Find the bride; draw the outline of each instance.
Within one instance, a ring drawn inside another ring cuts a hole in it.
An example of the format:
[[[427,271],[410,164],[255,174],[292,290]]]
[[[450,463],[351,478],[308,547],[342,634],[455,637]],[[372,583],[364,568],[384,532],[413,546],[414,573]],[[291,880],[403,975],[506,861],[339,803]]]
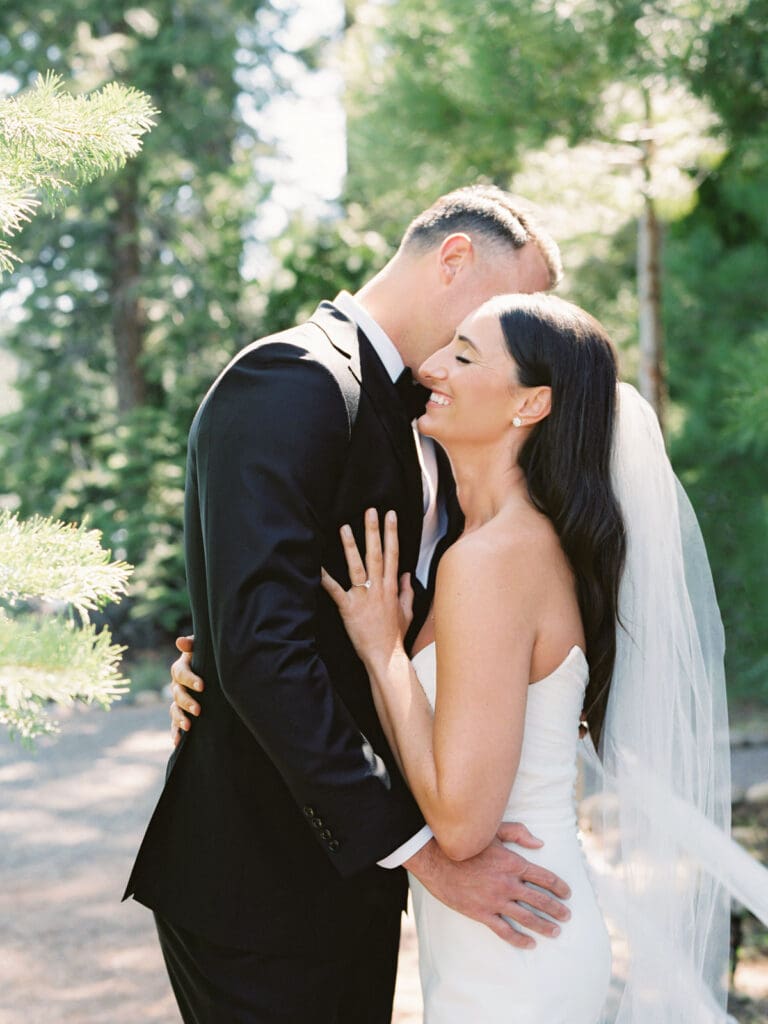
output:
[[[433,609],[408,657],[403,646],[413,600],[409,578],[399,576],[395,513],[385,515],[383,546],[376,510],[365,513],[366,551],[359,553],[348,525],[341,528],[352,587],[322,576],[370,677],[376,708],[406,779],[442,849],[453,859],[470,858],[489,844],[503,819],[523,821],[545,842],[546,864],[571,885],[571,917],[556,940],[523,950],[502,942],[485,927],[443,905],[412,877],[426,1023],[434,1024],[595,1024],[606,1019],[622,1024],[723,1024],[728,926],[727,886],[762,917],[768,917],[767,874],[729,840],[728,746],[722,668],[722,633],[705,554],[692,512],[671,470],[654,414],[633,388],[618,384],[613,348],[600,324],[582,310],[550,295],[493,298],[465,319],[451,342],[421,365],[419,377],[432,393],[418,430],[437,439],[450,458],[466,528],[440,562]],[[589,762],[592,784],[590,863],[579,841],[574,794],[578,748]],[[621,957],[612,965],[608,924]]]
[[[418,430],[435,438],[449,454],[465,523],[464,533],[440,561],[433,612],[416,641],[412,663],[403,650],[412,596],[407,578],[398,586],[397,528],[393,512],[386,516],[382,552],[375,510],[367,512],[365,564],[347,526],[341,529],[352,585],[347,592],[326,574],[323,580],[369,673],[378,713],[403,772],[442,850],[455,859],[470,858],[489,845],[502,820],[521,820],[544,842],[547,865],[570,883],[572,917],[556,940],[525,951],[501,943],[488,929],[448,908],[411,877],[426,1021],[438,1024],[508,1021],[595,1024],[605,1000],[611,974],[610,943],[578,840],[573,793],[580,719],[585,708],[594,734],[599,736],[615,654],[617,596],[625,548],[623,521],[610,482],[610,457],[616,390],[616,362],[608,337],[592,317],[555,298],[514,296],[492,300],[466,319],[450,344],[423,363],[418,376],[432,393]]]
[[[465,319],[450,344],[427,359],[418,374],[432,394],[418,430],[437,439],[450,456],[466,529],[439,564],[434,608],[408,659],[402,644],[413,598],[408,577],[399,579],[395,514],[385,516],[383,550],[375,510],[366,513],[364,560],[347,526],[341,529],[352,585],[347,592],[325,573],[322,583],[335,602],[369,675],[378,712],[405,776],[440,845],[453,858],[469,858],[487,845],[502,820],[524,820],[545,843],[547,864],[572,885],[571,917],[557,940],[526,951],[500,944],[483,926],[449,909],[412,878],[426,1024],[592,1023],[608,1020],[623,1024],[714,1024],[725,1021],[729,911],[726,885],[763,919],[768,918],[768,874],[729,839],[730,787],[722,631],[704,547],[691,509],[672,471],[654,413],[632,387],[617,384],[614,350],[601,325],[581,310],[552,296],[512,296],[493,299]],[[579,745],[593,773],[594,848],[590,874],[579,842],[573,793]],[[611,952],[605,918],[625,947],[610,1000]]]

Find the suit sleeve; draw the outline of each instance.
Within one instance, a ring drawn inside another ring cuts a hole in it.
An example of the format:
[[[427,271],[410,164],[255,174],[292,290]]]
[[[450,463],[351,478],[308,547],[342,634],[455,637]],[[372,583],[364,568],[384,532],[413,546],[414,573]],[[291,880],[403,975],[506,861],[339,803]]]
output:
[[[419,830],[424,821],[401,779],[391,780],[384,763],[360,731],[337,694],[316,646],[316,609],[320,594],[321,539],[329,518],[348,447],[347,408],[333,375],[317,361],[297,357],[295,348],[277,344],[256,349],[229,368],[202,406],[194,440],[214,655],[224,694],[281,774],[312,831],[342,875],[351,874],[377,862]]]

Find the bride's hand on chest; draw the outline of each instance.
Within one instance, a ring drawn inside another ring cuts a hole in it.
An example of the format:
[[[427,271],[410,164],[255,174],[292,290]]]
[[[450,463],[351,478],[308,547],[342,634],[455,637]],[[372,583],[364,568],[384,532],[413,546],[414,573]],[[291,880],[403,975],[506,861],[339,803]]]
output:
[[[409,574],[398,577],[399,550],[396,514],[391,510],[385,517],[383,546],[379,526],[379,518],[376,509],[369,509],[365,515],[365,553],[360,553],[349,524],[342,526],[340,532],[351,584],[347,591],[323,568],[321,580],[323,587],[336,604],[347,631],[361,660],[368,666],[387,664],[393,655],[404,652],[404,637],[412,619],[413,592]]]

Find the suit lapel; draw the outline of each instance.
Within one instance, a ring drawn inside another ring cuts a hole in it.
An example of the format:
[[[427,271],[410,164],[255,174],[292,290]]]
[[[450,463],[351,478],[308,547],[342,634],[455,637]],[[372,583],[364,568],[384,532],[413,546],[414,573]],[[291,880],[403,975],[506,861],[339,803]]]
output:
[[[421,475],[412,428],[393,384],[380,360],[365,336],[360,334],[360,352],[362,375],[361,385],[372,405],[380,422],[384,429],[410,483],[418,480],[419,496],[421,491]]]
[[[315,324],[321,328],[332,345],[349,360],[349,370],[358,382],[362,384],[361,375],[358,330],[355,324],[351,321],[330,302],[324,301],[319,305],[310,319]]]
[[[330,302],[322,302],[313,315],[312,321],[322,328],[332,344],[350,360],[349,368],[369,400],[387,436],[404,475],[409,501],[409,517],[413,519],[409,526],[417,536],[417,551],[421,536],[423,516],[423,493],[421,472],[412,429],[393,384],[369,340],[356,326]]]
[[[414,575],[412,582],[414,592],[413,619],[406,637],[406,650],[410,651],[416,638],[422,627],[433,602],[437,570],[441,558],[446,549],[459,537],[464,525],[464,517],[457,498],[455,481],[447,455],[439,444],[435,442],[435,448],[438,470],[439,499],[443,503],[447,513],[447,523],[445,532],[437,544],[430,563],[428,581],[425,587]]]
[[[444,537],[448,544],[453,543],[461,532],[464,526],[464,516],[458,500],[455,481],[449,459],[445,451],[437,441],[435,447],[437,461],[440,493],[444,498],[448,515],[448,523]]]
[[[458,501],[456,490],[456,485],[448,457],[442,447],[436,442],[435,447],[438,466],[440,496],[445,503],[448,518],[446,530],[437,545],[431,561],[427,591],[430,602],[434,593],[436,574],[440,559],[445,551],[459,537],[464,525],[464,516]]]

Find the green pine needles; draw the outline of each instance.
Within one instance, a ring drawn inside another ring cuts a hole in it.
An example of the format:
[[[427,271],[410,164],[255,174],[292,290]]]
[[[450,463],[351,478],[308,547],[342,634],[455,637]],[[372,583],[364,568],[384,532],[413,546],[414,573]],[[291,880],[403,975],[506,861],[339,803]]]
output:
[[[0,235],[12,238],[39,209],[43,200],[51,205],[61,202],[69,189],[86,183],[121,166],[141,149],[143,135],[153,127],[156,111],[147,94],[113,82],[88,95],[74,95],[68,92],[59,76],[48,72],[28,91],[0,100]],[[0,274],[11,271],[19,259],[7,241],[0,239]]]
[[[0,511],[0,722],[25,741],[56,730],[56,725],[46,716],[45,705],[49,700],[70,706],[75,700],[107,706],[128,688],[118,669],[123,648],[113,644],[107,628],[97,630],[88,615],[124,595],[132,568],[123,561],[110,561],[110,553],[102,548],[100,531],[53,521],[36,516],[25,522],[8,511]]]
[[[108,628],[97,629],[89,615],[125,594],[131,567],[123,561],[111,562],[109,552],[101,547],[101,532],[36,516],[24,522],[11,512],[0,510],[0,722],[26,742],[57,729],[45,712],[48,701],[66,705],[79,701],[107,706],[128,688],[118,669],[123,648],[113,644]],[[48,73],[30,90],[0,101],[0,236],[12,238],[45,202],[55,206],[73,189],[117,168],[140,151],[143,136],[154,124],[155,110],[146,94],[113,82],[88,95],[71,95],[58,76]],[[0,237],[0,274],[11,270],[18,258],[7,242]]]

